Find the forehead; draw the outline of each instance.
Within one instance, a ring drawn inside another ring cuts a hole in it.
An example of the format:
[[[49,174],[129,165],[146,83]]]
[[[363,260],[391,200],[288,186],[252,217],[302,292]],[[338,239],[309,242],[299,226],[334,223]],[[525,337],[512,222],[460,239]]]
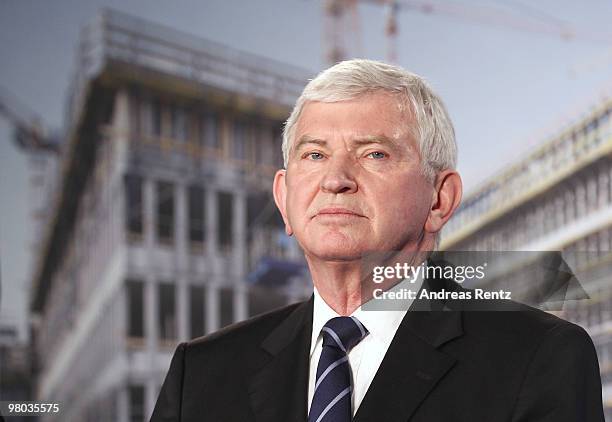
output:
[[[335,102],[328,102],[310,101],[305,104],[296,125],[295,140],[305,134],[316,136],[326,134],[317,132],[349,132],[354,135],[366,136],[371,135],[384,135],[395,138],[404,137],[410,132],[414,123],[407,103],[397,95],[384,92],[376,92],[362,95],[354,99]]]

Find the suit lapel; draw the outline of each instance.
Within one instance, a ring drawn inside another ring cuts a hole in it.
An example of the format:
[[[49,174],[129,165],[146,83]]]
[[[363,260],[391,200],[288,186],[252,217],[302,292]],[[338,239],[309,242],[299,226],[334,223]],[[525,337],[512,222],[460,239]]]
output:
[[[403,320],[354,418],[354,422],[406,422],[439,381],[451,370],[457,360],[438,349],[443,344],[462,335],[461,312],[461,302],[441,303],[437,301],[415,301]],[[307,422],[307,395],[313,310],[313,296],[301,304],[262,342],[259,354],[253,357],[249,391],[251,406],[257,422]],[[461,288],[456,283],[447,281],[426,280],[424,284],[430,290]],[[449,312],[440,309],[455,309]]]
[[[442,344],[462,335],[461,311],[444,311],[431,309],[441,309],[444,305],[437,302],[415,301],[403,320],[354,418],[354,422],[370,422],[383,420],[387,422],[406,422],[439,381],[449,372],[457,360],[438,349]],[[445,283],[434,286],[433,279],[423,283],[431,290],[437,290],[445,285]],[[446,303],[454,309],[459,305]]]
[[[251,405],[256,421],[284,421],[306,422],[307,418],[307,394],[310,344],[311,340],[313,297],[302,303],[262,342],[260,354],[254,358],[254,371],[249,383],[249,392]]]

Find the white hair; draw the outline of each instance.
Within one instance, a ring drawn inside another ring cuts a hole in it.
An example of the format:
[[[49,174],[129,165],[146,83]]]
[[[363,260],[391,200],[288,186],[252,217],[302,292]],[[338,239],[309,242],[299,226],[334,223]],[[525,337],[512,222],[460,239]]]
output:
[[[290,150],[294,140],[295,127],[305,104],[310,101],[327,102],[336,102],[354,99],[364,94],[380,91],[398,95],[402,105],[407,104],[412,112],[408,119],[415,117],[416,125],[411,125],[418,143],[421,156],[421,169],[427,181],[433,183],[437,174],[444,169],[456,169],[457,151],[453,126],[443,102],[432,90],[423,78],[400,67],[373,60],[354,59],[341,62],[321,72],[306,85],[284,126],[282,150],[285,168],[287,168]]]

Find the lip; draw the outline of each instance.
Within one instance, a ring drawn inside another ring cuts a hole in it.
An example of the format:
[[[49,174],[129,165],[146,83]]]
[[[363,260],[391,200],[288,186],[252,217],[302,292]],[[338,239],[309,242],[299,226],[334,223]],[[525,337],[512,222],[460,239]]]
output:
[[[317,216],[346,216],[363,217],[363,215],[349,209],[340,207],[327,207],[318,211]]]

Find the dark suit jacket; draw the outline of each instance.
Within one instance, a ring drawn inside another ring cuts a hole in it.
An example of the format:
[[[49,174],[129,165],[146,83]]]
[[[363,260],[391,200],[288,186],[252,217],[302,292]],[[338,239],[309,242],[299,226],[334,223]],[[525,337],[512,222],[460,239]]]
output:
[[[603,421],[600,377],[596,353],[589,335],[578,326],[536,309],[516,304],[514,311],[467,311],[465,300],[446,305],[453,310],[407,312],[354,418],[356,422],[457,421],[531,421]],[[310,299],[229,327],[211,335],[180,344],[176,350],[150,422],[251,422],[303,422],[307,420],[307,391],[313,300]]]

